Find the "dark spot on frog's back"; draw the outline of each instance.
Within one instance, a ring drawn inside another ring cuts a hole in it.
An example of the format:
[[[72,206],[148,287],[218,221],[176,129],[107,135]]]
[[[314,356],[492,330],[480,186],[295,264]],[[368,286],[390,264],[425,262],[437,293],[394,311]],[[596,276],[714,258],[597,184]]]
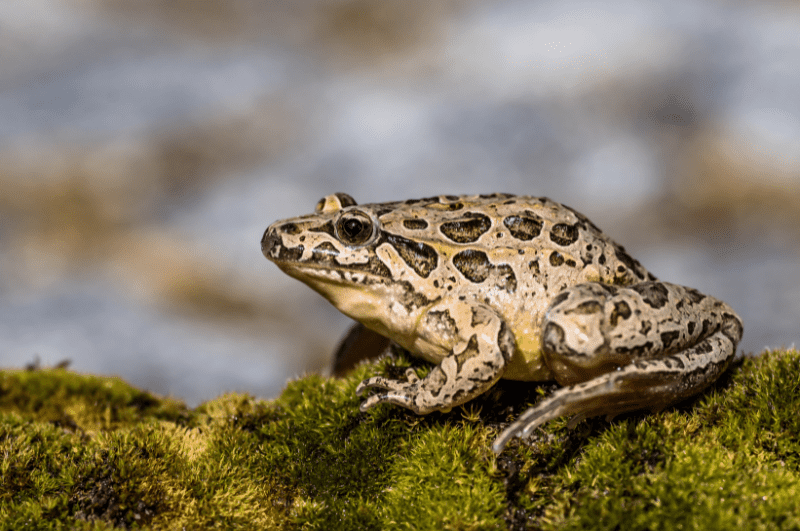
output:
[[[496,267],[498,275],[498,280],[497,284],[498,288],[502,289],[510,293],[514,293],[517,288],[517,280],[512,268],[507,264],[502,264]]]
[[[689,299],[692,303],[697,304],[706,298],[706,296],[702,294],[695,289],[691,288],[687,288],[686,293]]]
[[[656,309],[662,308],[667,302],[669,298],[667,288],[659,282],[643,282],[641,283],[630,286],[630,288],[640,294],[644,302],[653,308]]]
[[[403,225],[406,229],[413,230],[422,230],[428,228],[428,222],[422,219],[403,219]]]
[[[558,251],[553,251],[550,255],[549,260],[550,264],[555,267],[558,267],[564,264],[564,257]]]
[[[560,246],[567,246],[572,244],[578,239],[579,233],[578,229],[576,226],[563,223],[560,223],[553,226],[550,231],[550,240]]]
[[[398,253],[405,263],[415,271],[420,277],[427,278],[436,267],[438,262],[438,256],[435,250],[431,247],[421,242],[417,242],[389,233],[384,233],[383,240],[391,245]]]
[[[615,286],[608,284],[603,283],[599,283],[598,286],[607,293],[611,295],[616,295],[618,292],[618,288]]]
[[[490,194],[481,194],[480,193],[479,198],[484,199],[505,199],[509,198],[514,197],[513,194],[503,193],[492,193]]]
[[[573,213],[580,222],[587,226],[592,228],[597,232],[602,232],[588,217],[572,208],[565,205],[561,205],[566,209]]]
[[[590,300],[581,303],[572,310],[564,312],[565,314],[572,313],[583,315],[587,315],[600,312],[603,308],[602,304],[598,301],[594,300]]]
[[[453,256],[452,263],[461,274],[470,281],[477,283],[481,283],[487,279],[491,271],[492,265],[485,252],[469,249],[461,252]]]
[[[528,241],[538,236],[541,232],[543,224],[542,220],[536,215],[531,213],[530,215],[518,216],[515,215],[504,218],[503,223],[509,231],[511,236],[519,240]]]
[[[464,204],[458,201],[454,202],[439,202],[437,197],[437,200],[429,205],[442,210],[456,211],[464,208]]]
[[[644,280],[645,276],[645,272],[643,266],[636,260],[629,255],[621,245],[615,245],[615,254],[618,260],[624,264],[628,269],[640,279]]]
[[[491,221],[488,216],[481,214],[472,212],[468,212],[460,219],[451,221],[444,223],[440,226],[440,231],[449,239],[457,243],[470,243],[475,241],[483,234],[491,228]]]

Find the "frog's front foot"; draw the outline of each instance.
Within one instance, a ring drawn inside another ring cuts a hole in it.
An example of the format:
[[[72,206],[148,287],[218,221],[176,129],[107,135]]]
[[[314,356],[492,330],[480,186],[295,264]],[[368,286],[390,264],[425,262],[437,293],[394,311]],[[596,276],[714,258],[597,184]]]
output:
[[[423,399],[423,395],[420,391],[420,379],[414,370],[409,367],[405,374],[408,381],[404,382],[383,377],[373,377],[361,382],[356,389],[356,395],[361,396],[369,389],[375,389],[382,391],[368,397],[360,406],[360,410],[364,412],[380,403],[392,403],[410,409],[418,414],[426,414],[432,411]]]
[[[381,403],[389,403],[403,406],[419,414],[425,414],[434,411],[445,411],[468,401],[482,393],[500,379],[507,362],[515,351],[515,338],[498,313],[485,305],[460,301],[446,301],[430,309],[422,319],[417,332],[422,341],[432,343],[452,338],[449,354],[423,378],[418,378],[412,368],[406,371],[406,382],[379,377],[373,377],[362,382],[355,391],[359,394],[370,388],[380,390],[361,404],[361,412]]]

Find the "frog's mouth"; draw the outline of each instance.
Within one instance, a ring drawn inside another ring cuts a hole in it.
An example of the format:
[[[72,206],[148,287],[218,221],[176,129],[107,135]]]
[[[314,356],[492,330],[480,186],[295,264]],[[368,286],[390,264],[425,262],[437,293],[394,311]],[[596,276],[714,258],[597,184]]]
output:
[[[307,283],[316,289],[321,290],[312,284],[339,286],[362,286],[380,282],[380,277],[376,276],[365,270],[352,269],[341,267],[335,267],[319,264],[303,262],[276,262],[279,268],[287,274],[302,281]]]

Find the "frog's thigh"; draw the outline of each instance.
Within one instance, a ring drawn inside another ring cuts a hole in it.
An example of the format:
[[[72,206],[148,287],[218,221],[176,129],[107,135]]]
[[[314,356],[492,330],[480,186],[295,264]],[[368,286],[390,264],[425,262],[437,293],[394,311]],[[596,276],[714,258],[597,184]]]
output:
[[[413,375],[405,382],[376,377],[363,381],[356,390],[359,394],[368,388],[377,388],[379,392],[369,397],[361,406],[362,411],[380,403],[390,403],[402,406],[421,414],[437,410],[446,410],[468,401],[491,387],[502,375],[503,370],[515,349],[514,337],[499,314],[488,306],[473,303],[458,302],[445,305],[441,304],[429,310],[422,319],[418,330],[419,340],[430,345],[436,345],[449,351],[439,365],[433,368],[425,378],[417,379]]]
[[[492,447],[498,454],[512,436],[526,437],[537,427],[552,419],[565,415],[575,415],[573,422],[596,415],[615,415],[644,408],[658,410],[698,392],[714,381],[730,364],[743,331],[741,320],[726,304],[688,288],[660,282],[646,282],[625,288],[589,283],[570,288],[554,300],[545,318],[543,348],[546,361],[560,383],[570,386],[559,390],[523,415],[503,432]]]
[[[638,361],[657,358],[668,359],[698,345],[716,332],[728,339],[723,351],[713,355],[724,359],[732,354],[741,336],[741,322],[730,307],[714,298],[705,296],[693,289],[663,282],[651,281],[623,287],[594,283],[586,283],[569,288],[553,300],[545,315],[542,341],[544,359],[560,384],[565,385],[579,383]]]

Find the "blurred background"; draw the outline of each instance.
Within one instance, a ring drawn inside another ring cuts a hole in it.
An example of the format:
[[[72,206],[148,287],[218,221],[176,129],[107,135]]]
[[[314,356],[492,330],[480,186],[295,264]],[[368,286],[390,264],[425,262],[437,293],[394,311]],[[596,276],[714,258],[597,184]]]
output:
[[[0,367],[51,366],[68,358],[74,371],[120,376],[139,387],[197,404],[224,391],[246,391],[265,398],[277,395],[287,379],[307,371],[324,371],[349,321],[308,288],[287,277],[261,255],[259,240],[266,226],[277,219],[310,212],[322,196],[341,190],[366,203],[435,195],[492,192],[545,195],[585,213],[659,278],[694,287],[729,302],[745,320],[744,352],[796,344],[800,331],[800,3],[763,0],[607,0],[598,2],[481,0],[3,0],[0,10]]]

